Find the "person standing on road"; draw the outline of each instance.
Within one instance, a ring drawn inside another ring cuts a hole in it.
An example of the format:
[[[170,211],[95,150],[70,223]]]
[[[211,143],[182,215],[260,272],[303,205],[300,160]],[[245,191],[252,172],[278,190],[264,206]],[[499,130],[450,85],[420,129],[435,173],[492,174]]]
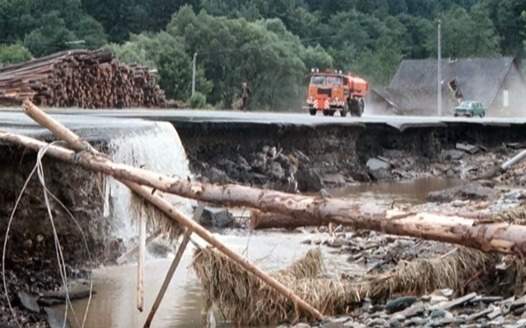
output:
[[[249,102],[251,94],[251,91],[249,87],[247,82],[243,82],[242,84],[241,97],[241,109],[242,111],[246,111],[248,110]]]

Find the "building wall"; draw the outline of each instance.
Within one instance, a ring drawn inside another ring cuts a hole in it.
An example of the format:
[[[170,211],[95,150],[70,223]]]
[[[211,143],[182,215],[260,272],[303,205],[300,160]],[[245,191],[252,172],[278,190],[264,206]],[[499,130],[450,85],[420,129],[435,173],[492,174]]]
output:
[[[517,65],[513,65],[500,88],[494,101],[490,108],[489,113],[490,116],[526,116],[526,84],[523,77],[518,68]]]

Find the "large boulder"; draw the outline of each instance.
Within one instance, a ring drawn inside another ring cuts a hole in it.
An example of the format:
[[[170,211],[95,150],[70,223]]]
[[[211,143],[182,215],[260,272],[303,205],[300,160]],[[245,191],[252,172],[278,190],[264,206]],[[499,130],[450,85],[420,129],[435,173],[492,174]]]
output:
[[[322,178],[318,172],[313,169],[307,168],[302,165],[296,174],[296,180],[298,184],[298,190],[302,192],[317,192],[323,188],[324,184]]]
[[[232,227],[235,221],[232,213],[227,210],[223,208],[205,207],[201,216],[199,220],[200,224],[207,227],[222,228]]]
[[[376,158],[372,158],[368,160],[366,164],[368,172],[371,177],[376,180],[383,180],[391,178],[391,171],[390,173],[391,164],[383,160]]]

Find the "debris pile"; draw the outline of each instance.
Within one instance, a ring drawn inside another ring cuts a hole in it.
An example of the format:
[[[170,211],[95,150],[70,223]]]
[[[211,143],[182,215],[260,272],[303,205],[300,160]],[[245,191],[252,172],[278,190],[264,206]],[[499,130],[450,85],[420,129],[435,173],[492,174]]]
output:
[[[162,107],[165,102],[165,95],[158,85],[156,80],[146,67],[124,65],[116,60],[110,51],[101,49],[96,51],[80,50],[62,52],[0,69],[0,103],[7,104],[17,104],[28,98],[41,106],[95,108],[153,107]]]
[[[274,277],[291,288],[296,293],[318,309],[325,315],[340,315],[352,313],[353,309],[359,309],[365,300],[383,301],[395,295],[426,295],[438,289],[451,289],[461,293],[472,290],[479,290],[484,286],[483,282],[493,278],[493,269],[497,263],[498,256],[488,255],[481,252],[462,248],[431,259],[418,259],[411,262],[401,262],[390,272],[369,274],[355,280],[346,278],[327,278],[319,268],[323,267],[318,250],[311,251],[302,259],[289,268],[275,273]],[[284,322],[293,322],[297,319],[310,319],[295,308],[294,305],[235,263],[216,251],[209,249],[198,249],[194,255],[194,268],[203,285],[208,304],[215,304],[226,319],[242,326],[249,325],[266,325]],[[399,308],[395,305],[391,305],[391,312]]]

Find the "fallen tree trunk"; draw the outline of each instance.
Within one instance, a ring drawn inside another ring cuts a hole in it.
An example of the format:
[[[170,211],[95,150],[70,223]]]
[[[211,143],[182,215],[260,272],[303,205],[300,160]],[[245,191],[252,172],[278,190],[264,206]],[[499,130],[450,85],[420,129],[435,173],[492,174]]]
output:
[[[0,140],[35,150],[48,147],[47,155],[81,166],[87,169],[108,174],[118,179],[131,181],[173,194],[204,201],[234,206],[245,206],[261,210],[285,214],[295,218],[305,218],[327,222],[334,222],[357,229],[373,230],[389,234],[408,236],[457,244],[488,252],[497,252],[523,256],[526,252],[526,226],[498,223],[477,225],[477,220],[456,216],[447,216],[429,213],[404,213],[389,211],[370,212],[359,205],[351,202],[347,199],[322,198],[291,194],[236,185],[223,185],[203,184],[166,176],[126,165],[114,163],[106,157],[86,152],[79,153],[60,147],[52,146],[32,138],[0,131]]]
[[[311,218],[307,217],[301,218],[295,218],[289,215],[282,214],[278,213],[262,212],[258,210],[253,210],[250,219],[249,227],[254,230],[270,229],[277,228],[282,228],[291,230],[297,228],[301,227],[316,226],[321,226],[326,225],[330,222],[322,220],[319,218]]]
[[[319,320],[323,319],[323,315],[315,308],[306,302],[291,290],[274,278],[263,271],[240,255],[233,251],[212,235],[209,231],[181,212],[168,201],[156,193],[156,190],[138,184],[128,180],[116,177],[118,181],[122,183],[126,186],[133,192],[138,195],[162,212],[169,218],[187,228],[187,233],[194,233],[200,237],[226,256],[262,281],[281,295],[292,302],[298,311],[298,316],[301,310],[314,319]],[[102,154],[100,154],[88,144],[82,142],[80,138],[57,121],[48,116],[29,101],[25,101],[25,107],[26,112],[33,112],[32,117],[43,126],[49,129],[56,136],[62,137],[69,147],[93,156],[107,158]],[[145,241],[145,231],[142,235],[141,245],[144,247]],[[55,151],[68,150],[61,147],[56,147]],[[45,143],[48,151],[52,146]],[[138,307],[141,312],[143,307]],[[138,305],[142,305],[140,301]]]

